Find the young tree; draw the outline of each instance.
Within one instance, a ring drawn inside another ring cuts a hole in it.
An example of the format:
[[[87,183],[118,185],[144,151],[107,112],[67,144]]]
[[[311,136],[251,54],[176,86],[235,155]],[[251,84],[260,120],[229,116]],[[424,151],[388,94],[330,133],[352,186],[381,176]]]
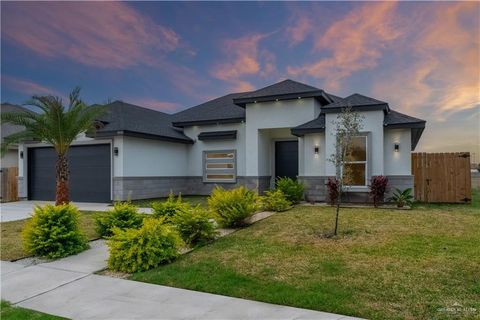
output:
[[[358,135],[363,126],[363,117],[358,112],[353,111],[351,107],[347,107],[338,115],[336,120],[332,122],[336,130],[331,134],[335,136],[336,146],[335,151],[328,160],[335,166],[336,170],[337,188],[338,195],[336,207],[336,215],[335,220],[334,235],[337,235],[338,227],[339,214],[342,196],[345,186],[351,185],[352,174],[351,170],[344,165],[348,159],[351,151],[352,143],[353,138]]]
[[[40,113],[30,112],[10,112],[1,114],[1,123],[7,122],[16,125],[23,126],[25,130],[5,137],[1,147],[2,153],[6,151],[9,145],[27,140],[34,140],[46,142],[52,145],[57,153],[56,172],[56,205],[69,203],[69,168],[67,155],[69,147],[78,135],[87,131],[94,130],[96,121],[103,111],[101,106],[91,107],[87,106],[79,97],[80,92],[80,88],[76,87],[70,94],[68,107],[64,106],[61,98],[52,96],[35,96],[25,105],[30,105],[40,109]]]

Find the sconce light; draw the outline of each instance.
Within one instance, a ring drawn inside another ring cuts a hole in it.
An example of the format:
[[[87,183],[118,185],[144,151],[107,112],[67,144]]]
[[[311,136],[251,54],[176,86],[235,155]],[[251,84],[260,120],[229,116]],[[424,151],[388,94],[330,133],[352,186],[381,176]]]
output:
[[[116,157],[117,155],[118,157],[119,151],[118,147],[114,147],[114,154]]]
[[[20,151],[20,159],[23,159],[24,155],[23,151]]]
[[[314,151],[315,158],[318,158],[319,154],[319,147],[320,146],[316,145],[315,144]]]
[[[399,143],[395,143],[394,146],[394,150],[395,152],[399,152]]]

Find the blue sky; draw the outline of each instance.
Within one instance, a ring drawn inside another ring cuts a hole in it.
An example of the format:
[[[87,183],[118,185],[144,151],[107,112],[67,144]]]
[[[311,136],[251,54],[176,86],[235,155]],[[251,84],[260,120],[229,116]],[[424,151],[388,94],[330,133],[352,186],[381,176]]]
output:
[[[418,147],[420,151],[471,151],[480,159],[479,94],[479,52],[480,8],[478,3],[397,2],[234,2],[44,2],[38,3],[16,2],[2,2],[2,72],[2,102],[21,103],[33,94],[51,94],[65,96],[76,85],[81,86],[84,99],[90,103],[100,103],[117,99],[168,112],[175,112],[227,93],[252,90],[288,78],[307,83],[341,96],[359,92],[389,102],[392,108],[427,120],[427,129]]]

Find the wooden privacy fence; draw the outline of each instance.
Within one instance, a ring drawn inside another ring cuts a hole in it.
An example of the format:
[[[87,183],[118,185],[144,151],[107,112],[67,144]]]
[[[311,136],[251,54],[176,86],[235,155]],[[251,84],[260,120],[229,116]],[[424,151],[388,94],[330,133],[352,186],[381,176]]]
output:
[[[414,185],[415,199],[424,202],[463,203],[471,201],[471,183],[470,160],[470,154],[465,152],[460,153],[412,153],[412,173],[414,176]]]
[[[17,182],[18,174],[18,167],[10,167],[8,168],[1,168],[1,202],[9,202],[18,200],[18,180]]]

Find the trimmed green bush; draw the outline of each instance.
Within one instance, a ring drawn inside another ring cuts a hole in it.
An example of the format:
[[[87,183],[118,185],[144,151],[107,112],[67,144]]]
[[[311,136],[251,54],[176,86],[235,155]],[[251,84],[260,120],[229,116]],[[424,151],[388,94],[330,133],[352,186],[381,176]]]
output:
[[[70,204],[56,206],[46,205],[43,207],[37,206],[35,207],[32,219],[28,221],[22,232],[23,244],[26,252],[35,255],[52,259],[64,257],[78,253],[88,248],[87,238],[83,232],[79,229],[79,218],[80,214],[77,208]]]
[[[257,197],[256,193],[243,187],[244,186],[230,190],[226,190],[221,187],[217,186],[212,192],[208,200],[209,207],[220,217],[223,224],[227,227],[237,227],[243,225],[243,220],[252,214],[257,210]]]
[[[181,195],[180,193],[176,199],[173,193],[174,192],[170,192],[169,196],[166,201],[160,202],[156,202],[152,204],[153,216],[156,218],[165,218],[168,223],[170,218],[180,212],[187,211],[190,209],[190,204],[187,202],[183,202]]]
[[[185,243],[192,246],[201,245],[205,244],[214,240],[218,235],[216,228],[216,223],[209,211],[204,209],[199,206],[197,206],[188,210],[179,212],[171,218],[171,221],[179,233]]]
[[[112,229],[116,227],[123,230],[131,228],[138,228],[142,226],[143,220],[142,216],[138,212],[138,208],[132,204],[128,202],[116,202],[113,209],[104,214],[97,216],[95,220],[96,226],[96,231],[103,237],[110,237],[113,233]]]
[[[276,184],[276,189],[277,189],[281,190],[286,197],[288,201],[289,201],[294,204],[298,203],[303,199],[304,195],[304,185],[301,183],[290,178],[284,177],[285,178],[281,178],[277,179]]]
[[[265,192],[265,196],[261,197],[260,202],[263,210],[280,212],[288,210],[291,206],[291,202],[286,199],[286,197],[281,190],[277,189],[276,190],[270,191]]]
[[[158,266],[163,263],[167,263],[175,259],[179,254],[179,248],[182,243],[181,239],[176,230],[171,226],[163,223],[163,219],[145,218],[142,228],[136,229],[130,229],[122,230],[118,228],[113,228],[113,235],[107,241],[110,253],[108,261],[108,266],[112,270],[130,273],[149,270]]]

